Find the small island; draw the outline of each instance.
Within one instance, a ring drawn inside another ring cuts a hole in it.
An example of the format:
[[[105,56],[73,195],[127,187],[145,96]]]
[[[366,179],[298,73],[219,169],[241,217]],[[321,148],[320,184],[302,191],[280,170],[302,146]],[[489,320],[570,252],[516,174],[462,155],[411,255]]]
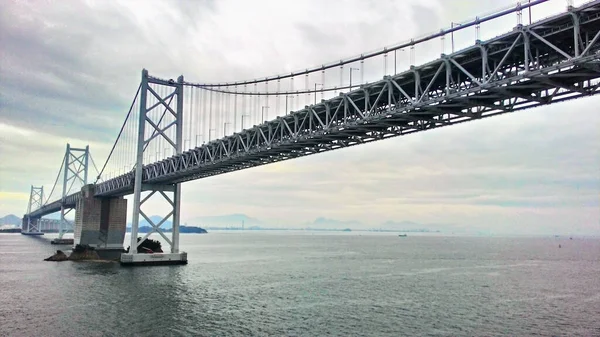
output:
[[[21,233],[21,228],[2,228],[1,230],[0,228],[0,233]]]
[[[204,228],[191,226],[180,226],[180,233],[191,233],[202,234],[209,233]]]

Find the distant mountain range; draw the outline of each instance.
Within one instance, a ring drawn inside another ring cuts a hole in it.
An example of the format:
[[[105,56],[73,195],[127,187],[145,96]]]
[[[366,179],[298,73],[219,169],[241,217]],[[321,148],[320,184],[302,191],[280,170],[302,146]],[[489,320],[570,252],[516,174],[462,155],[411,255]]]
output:
[[[399,222],[391,221],[387,221],[383,223],[382,223],[379,228],[384,229],[407,229],[416,230],[423,229],[423,225],[421,224],[409,221],[403,221]]]
[[[142,217],[140,215],[140,220],[138,228],[139,227],[151,227],[150,223]],[[155,224],[158,224],[163,218],[163,217],[155,215],[149,217],[151,221]],[[167,220],[159,227],[162,229],[172,228],[172,222],[168,220]],[[127,223],[127,228],[131,228],[131,223]]]
[[[280,224],[278,227],[288,227],[312,229],[350,229],[393,230],[428,231],[425,225],[409,221],[387,221],[380,224],[368,224],[355,220],[340,220],[322,217],[318,217],[314,221],[302,223],[295,223],[293,222]],[[184,226],[208,228],[242,228],[242,224],[247,229],[257,229],[275,227],[272,223],[265,222],[256,218],[250,217],[244,214],[228,214],[228,215],[196,217],[182,221],[181,225]],[[11,214],[4,217],[0,218],[0,225],[10,225],[21,226],[21,218],[15,215]],[[168,229],[172,228],[172,221],[168,220],[161,225],[161,229]],[[162,220],[162,216],[154,215],[149,218],[156,224]],[[140,221],[140,227],[152,227],[143,217]],[[131,223],[127,223],[127,227],[131,228]],[[56,218],[52,215],[47,218]]]
[[[242,227],[242,223],[246,227],[254,226],[258,226],[265,225],[265,223],[258,219],[250,217],[244,214],[228,214],[230,215],[212,216],[206,216],[193,218],[185,221],[188,225],[192,226],[211,227]]]
[[[399,230],[422,231],[427,231],[424,225],[409,221],[403,221],[399,222],[391,221],[387,221],[378,225],[368,224],[354,220],[345,221],[320,217],[311,222],[303,223],[304,228],[314,228],[316,229],[321,228],[342,229],[346,228],[357,229],[389,230]]]
[[[378,225],[368,224],[355,220],[340,220],[322,217],[318,217],[314,221],[301,223],[295,223],[293,222],[281,224],[276,227],[290,227],[310,229],[360,229],[383,230],[390,230],[429,231],[425,225],[409,221],[403,221],[399,222],[391,221],[387,221]],[[244,214],[231,214],[229,215],[199,217],[191,219],[184,222],[191,226],[199,226],[205,228],[242,228],[242,223],[245,229],[262,229],[275,227],[273,223],[261,221],[260,219],[250,217]]]
[[[359,227],[363,228],[366,227],[364,223],[354,220],[345,221],[327,218],[320,217],[311,222],[304,223],[303,226],[307,228],[313,228],[311,227],[320,228],[333,228],[337,229],[348,228],[355,228]]]
[[[16,226],[21,227],[22,223],[22,218],[13,214],[10,214],[0,218],[0,226],[7,226],[12,225]],[[43,217],[45,218],[57,220],[60,219],[60,213],[54,213],[56,214],[51,214]],[[74,219],[67,217],[67,220],[69,220],[73,221]]]
[[[243,214],[229,214],[231,215],[197,217],[180,222],[180,225],[196,226],[205,228],[208,227],[241,227],[242,223],[246,226],[255,226],[264,225],[264,223],[257,219],[249,217]],[[154,215],[149,217],[156,225],[162,220],[161,216]],[[162,224],[160,228],[172,228],[172,221],[167,220]],[[150,227],[150,224],[144,219],[140,219],[140,227],[146,226]],[[127,223],[127,227],[131,227],[131,223]]]

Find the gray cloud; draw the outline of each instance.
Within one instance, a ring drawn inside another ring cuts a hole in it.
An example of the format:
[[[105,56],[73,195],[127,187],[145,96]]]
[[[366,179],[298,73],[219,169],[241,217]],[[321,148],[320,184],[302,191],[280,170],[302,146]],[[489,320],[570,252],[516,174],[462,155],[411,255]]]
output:
[[[305,68],[386,46],[447,26],[510,3],[506,1],[413,1],[408,4],[395,1],[297,2],[269,1],[175,1],[71,2],[38,3],[10,2],[0,14],[0,166],[0,213],[20,213],[30,184],[52,184],[67,141],[78,147],[89,143],[98,165],[106,158],[137,87],[142,67],[159,77],[174,78],[183,73],[189,81],[216,82],[246,79]],[[533,231],[562,231],[599,232],[600,150],[600,117],[595,111],[597,97],[517,113],[286,162],[184,184],[184,219],[205,215],[242,212],[279,223],[300,222],[323,216],[374,223],[390,220],[410,220],[425,223],[449,223],[470,228],[490,228],[497,231],[525,230],[513,224],[519,223]],[[517,21],[511,16],[498,25],[482,25],[482,35],[489,37],[510,29]],[[417,64],[440,54],[439,40],[417,49]],[[365,65],[365,78],[370,81],[382,77],[382,59]],[[455,36],[457,48],[473,44],[474,30]],[[534,14],[541,18],[563,7],[550,3]],[[339,83],[339,71],[327,73],[326,83]],[[400,69],[408,67],[407,53],[399,55]],[[296,88],[304,88],[304,79],[297,79]],[[310,77],[310,83],[321,81],[320,76]]]

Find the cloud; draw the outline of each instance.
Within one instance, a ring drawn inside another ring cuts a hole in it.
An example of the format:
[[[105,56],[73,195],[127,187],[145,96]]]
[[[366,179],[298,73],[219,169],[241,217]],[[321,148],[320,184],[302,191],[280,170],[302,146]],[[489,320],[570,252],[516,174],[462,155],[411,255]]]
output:
[[[101,166],[108,154],[138,86],[142,67],[157,77],[174,78],[183,73],[187,80],[197,82],[234,81],[302,69],[395,44],[492,10],[513,4],[508,1],[360,1],[331,2],[307,1],[128,1],[84,1],[45,3],[9,2],[0,14],[0,194],[0,213],[19,213],[26,208],[23,198],[32,184],[51,188],[67,143],[80,148],[89,144],[97,165]],[[302,223],[320,216],[374,224],[389,220],[444,224],[473,229],[497,231],[600,233],[600,192],[600,117],[595,110],[600,98],[594,97],[525,111],[238,172],[183,184],[183,220],[208,215],[243,213],[280,224]],[[450,50],[450,38],[445,39],[443,50],[439,40],[415,48],[415,63],[424,63]],[[486,39],[508,31],[517,23],[515,14],[495,22],[482,25],[480,37]],[[381,79],[384,67],[381,59],[365,62],[364,81]],[[559,4],[550,1],[533,9],[534,20],[565,9]],[[476,37],[474,28],[454,35],[455,50],[471,45]],[[349,66],[341,74],[337,68],[327,72],[324,79],[327,84],[348,83]],[[406,70],[410,63],[410,50],[397,53],[397,71]],[[313,100],[307,97],[290,98],[290,110]],[[271,99],[264,104],[283,113],[284,101]],[[158,213],[165,208],[163,201],[152,201],[146,206]],[[309,77],[309,87],[324,80],[319,73]],[[296,78],[295,88],[304,88],[306,79]],[[386,70],[393,69],[393,57],[390,53]],[[259,120],[257,110],[251,120]],[[281,81],[282,89],[291,82]]]

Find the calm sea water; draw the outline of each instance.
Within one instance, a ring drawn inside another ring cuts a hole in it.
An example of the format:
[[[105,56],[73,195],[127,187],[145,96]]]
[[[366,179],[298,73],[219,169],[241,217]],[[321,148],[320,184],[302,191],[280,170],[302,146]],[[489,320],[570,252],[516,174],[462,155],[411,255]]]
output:
[[[182,235],[181,246],[188,252],[189,264],[185,266],[123,268],[114,263],[68,262],[43,262],[57,248],[48,243],[50,236],[35,238],[12,234],[0,235],[0,335],[5,336],[283,336],[557,336],[600,336],[600,239],[566,238],[498,238],[410,236],[404,239],[393,235],[257,233],[210,233],[206,235]]]

